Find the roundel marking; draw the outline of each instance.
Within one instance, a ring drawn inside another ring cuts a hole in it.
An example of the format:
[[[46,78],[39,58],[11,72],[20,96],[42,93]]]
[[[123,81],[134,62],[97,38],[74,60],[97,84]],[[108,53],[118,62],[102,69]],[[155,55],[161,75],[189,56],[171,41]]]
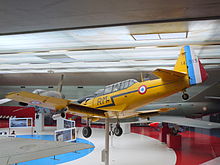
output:
[[[145,94],[147,90],[147,87],[145,85],[141,85],[143,86],[140,86],[138,90],[139,94]]]

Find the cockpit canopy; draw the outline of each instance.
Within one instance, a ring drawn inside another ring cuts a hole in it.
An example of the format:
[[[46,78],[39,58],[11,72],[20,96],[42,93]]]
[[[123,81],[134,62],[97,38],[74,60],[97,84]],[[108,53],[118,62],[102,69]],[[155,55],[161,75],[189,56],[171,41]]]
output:
[[[100,89],[96,92],[95,93],[96,96],[100,96],[106,94],[107,94],[121,90],[125,89],[129,87],[138,82],[137,80],[133,79],[130,79],[126,80],[112,84],[107,86],[103,89]]]
[[[129,87],[138,82],[137,80],[133,79],[130,79],[126,80],[112,84],[107,86],[103,89],[100,89],[94,93],[94,95],[87,96],[79,99],[79,100],[76,101],[79,103],[81,103],[86,100],[90,100],[92,98],[107,94],[121,90],[125,89]]]

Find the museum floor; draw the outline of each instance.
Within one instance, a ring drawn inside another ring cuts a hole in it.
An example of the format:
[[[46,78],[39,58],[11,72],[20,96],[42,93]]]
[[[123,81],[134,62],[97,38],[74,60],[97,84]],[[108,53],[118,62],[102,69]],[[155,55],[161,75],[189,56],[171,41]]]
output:
[[[116,137],[114,136],[110,137],[110,165],[167,165],[174,165],[176,161],[176,156],[174,150],[170,149],[164,144],[155,139],[145,136],[133,133],[129,134],[126,134],[120,137]],[[95,145],[95,150],[88,155],[80,159],[70,162],[61,164],[64,165],[82,165],[89,164],[98,165],[102,165],[105,163],[101,163],[101,152],[103,148],[104,144],[104,130],[97,128],[93,128],[94,132],[91,138],[86,139],[90,141]]]
[[[162,143],[158,140],[161,132],[149,127],[134,127],[134,126],[130,128],[132,133],[123,135],[122,137],[110,137],[110,165],[132,165],[136,164],[141,165],[182,165],[215,165],[219,164],[220,148],[220,130],[210,131],[198,129],[188,130],[181,133],[182,137],[182,148],[179,150],[174,150],[167,147],[166,144]],[[86,139],[91,142],[95,145],[95,149],[90,153],[82,158],[67,162],[61,165],[82,165],[89,164],[98,165],[98,164],[102,165],[105,163],[101,163],[101,151],[103,150],[104,142],[104,129],[98,128],[93,128],[93,133],[92,137]],[[82,128],[78,128],[78,137],[82,139],[81,130]],[[48,130],[43,133],[46,134],[53,134],[52,130]],[[214,160],[212,161],[216,163],[210,163],[209,160]],[[8,130],[5,127],[4,130]],[[28,134],[29,132],[25,133]]]
[[[220,164],[220,160],[216,158],[220,157],[220,129],[210,130],[210,131],[202,129],[190,129],[192,130],[184,131],[183,133],[179,133],[182,135],[182,148],[179,150],[175,150],[175,151],[177,158],[176,165],[197,165],[201,164],[208,165],[218,165]],[[159,139],[159,134],[160,132],[148,127],[132,127],[132,132],[144,135],[151,137],[155,139]],[[210,160],[214,160],[209,162],[206,162]]]

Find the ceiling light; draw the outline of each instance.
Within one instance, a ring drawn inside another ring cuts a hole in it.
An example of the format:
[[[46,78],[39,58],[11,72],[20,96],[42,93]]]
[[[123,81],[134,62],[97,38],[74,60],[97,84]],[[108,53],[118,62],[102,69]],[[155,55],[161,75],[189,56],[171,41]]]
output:
[[[158,34],[135,34],[137,35],[132,35],[132,37],[136,40],[159,40],[160,39]]]
[[[183,32],[179,33],[163,33],[159,34],[161,39],[183,39],[187,38],[187,33],[186,32]]]

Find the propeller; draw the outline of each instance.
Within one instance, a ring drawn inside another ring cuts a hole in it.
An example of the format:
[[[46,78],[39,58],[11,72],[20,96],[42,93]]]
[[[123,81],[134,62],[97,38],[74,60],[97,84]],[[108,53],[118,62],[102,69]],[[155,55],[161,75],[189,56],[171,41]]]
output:
[[[61,77],[60,81],[57,88],[57,92],[60,92],[61,94],[63,85],[64,74],[62,74]]]

